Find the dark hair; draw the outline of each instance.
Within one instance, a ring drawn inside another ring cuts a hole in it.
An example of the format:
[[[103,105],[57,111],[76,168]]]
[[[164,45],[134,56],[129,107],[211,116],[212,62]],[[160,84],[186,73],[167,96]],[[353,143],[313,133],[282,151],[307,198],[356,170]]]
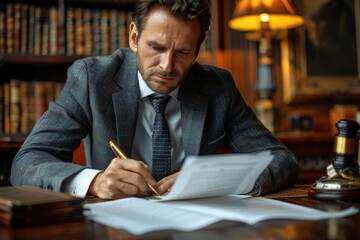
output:
[[[197,54],[203,41],[204,41],[206,37],[206,33],[210,28],[212,18],[210,8],[207,0],[138,0],[135,7],[134,11],[132,15],[132,19],[136,25],[139,33],[138,38],[140,37],[147,20],[149,13],[153,7],[159,6],[167,8],[173,15],[178,17],[184,20],[198,20],[200,24],[200,33],[198,45],[196,50]]]

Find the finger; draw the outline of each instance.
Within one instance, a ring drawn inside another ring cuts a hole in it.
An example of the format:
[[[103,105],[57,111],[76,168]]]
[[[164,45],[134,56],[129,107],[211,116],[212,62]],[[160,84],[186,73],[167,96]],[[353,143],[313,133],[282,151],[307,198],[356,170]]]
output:
[[[123,182],[136,187],[137,188],[137,192],[135,193],[134,194],[146,192],[148,187],[147,188],[147,183],[143,176],[138,173],[130,171],[124,170],[120,170],[118,174],[119,174],[118,178],[120,182]],[[122,191],[126,192],[126,189],[122,189]],[[125,185],[121,187],[125,187],[128,185]]]
[[[119,198],[128,197],[132,195],[131,193],[137,191],[137,188],[131,185],[127,186],[126,187],[127,183],[122,183],[124,184],[123,186],[119,186],[118,181],[114,178],[109,177],[106,173],[107,172],[103,172],[100,176],[100,173],[95,180],[95,185],[96,191],[93,195],[97,196],[102,199],[115,199]],[[127,189],[124,193],[122,189]]]
[[[157,182],[156,181],[153,177],[151,173],[150,167],[143,162],[139,162],[142,163],[147,170],[149,174],[145,178],[147,182],[148,183],[152,185],[152,186],[156,185]]]
[[[133,172],[135,170],[131,166],[131,161],[128,161],[130,163],[124,163],[128,160],[121,159],[119,158],[115,158],[108,167],[103,173],[102,180],[101,179],[102,185],[102,189],[109,194],[107,197],[111,196],[112,197],[117,194],[121,193],[129,195],[134,195],[140,192],[147,192],[147,185],[145,180],[139,173]]]
[[[176,178],[174,176],[170,177],[171,176],[167,177],[159,181],[157,185],[156,189],[160,195],[161,194],[162,194],[169,191],[169,190],[173,185],[175,181]]]
[[[125,160],[121,159],[120,160],[118,163],[120,168],[129,171],[136,173],[142,176],[146,182],[148,182],[153,185],[157,183],[156,182],[151,175],[150,168],[144,163],[143,162],[132,159],[128,159],[124,161]]]

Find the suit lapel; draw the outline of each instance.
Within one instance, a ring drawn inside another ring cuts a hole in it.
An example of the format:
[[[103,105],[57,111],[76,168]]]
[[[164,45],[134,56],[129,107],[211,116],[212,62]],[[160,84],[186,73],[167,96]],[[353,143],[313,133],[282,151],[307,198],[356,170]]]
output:
[[[182,138],[185,156],[194,155],[198,155],[200,151],[200,147],[201,143],[205,120],[208,106],[208,96],[201,93],[200,90],[200,80],[190,75],[183,83],[180,88],[179,93],[179,98],[181,102],[181,118]]]
[[[115,114],[116,124],[116,132],[118,137],[117,142],[118,144],[129,157],[131,154],[131,150],[136,128],[138,113],[138,105],[140,96],[138,83],[137,76],[137,69],[135,65],[130,61],[135,61],[134,58],[126,57],[121,69],[118,73],[114,78],[115,83],[121,88],[113,92],[112,96],[113,106]]]

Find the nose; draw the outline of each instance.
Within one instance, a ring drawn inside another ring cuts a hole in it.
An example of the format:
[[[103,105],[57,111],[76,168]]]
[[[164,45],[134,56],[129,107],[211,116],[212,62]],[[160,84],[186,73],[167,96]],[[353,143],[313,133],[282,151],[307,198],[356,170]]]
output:
[[[164,72],[169,73],[173,70],[174,62],[174,53],[171,51],[167,51],[162,54],[160,62],[160,67]]]

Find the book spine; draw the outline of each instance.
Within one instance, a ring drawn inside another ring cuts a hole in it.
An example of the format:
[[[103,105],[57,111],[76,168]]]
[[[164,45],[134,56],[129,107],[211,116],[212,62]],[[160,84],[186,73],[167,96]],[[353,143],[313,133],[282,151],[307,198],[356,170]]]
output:
[[[80,56],[84,55],[85,51],[84,50],[84,29],[83,12],[83,8],[76,8],[75,11],[75,33],[76,31],[75,40],[75,47],[76,55]]]
[[[118,11],[116,10],[110,10],[109,14],[110,20],[110,50],[111,54],[113,52],[119,47],[118,42],[119,35],[118,28]]]
[[[50,55],[58,55],[59,53],[59,41],[58,43],[59,35],[59,11],[57,7],[51,7],[49,11],[50,11],[50,26],[49,41]]]
[[[25,4],[22,4],[21,7],[21,36],[20,53],[22,54],[26,54],[28,51],[29,33],[29,5]]]
[[[34,100],[34,86],[33,82],[29,81],[21,81],[20,91],[21,97],[21,133],[26,134],[30,132],[33,127],[35,123],[34,109],[35,105]]]
[[[9,82],[5,82],[3,83],[4,95],[4,132],[5,134],[9,134],[11,133],[10,124],[10,87]]]
[[[43,17],[41,22],[42,26],[42,32],[40,36],[42,38],[41,43],[40,52],[41,50],[41,55],[45,55],[43,56],[49,55],[49,41],[50,23],[49,14],[49,10],[48,8],[44,8],[43,11]]]
[[[13,54],[14,52],[14,43],[15,39],[14,38],[14,9],[15,5],[12,3],[8,3],[6,6],[6,52],[9,54]]]
[[[20,53],[21,35],[21,25],[22,13],[21,15],[22,4],[20,3],[16,3],[14,6],[14,45],[14,51],[12,51],[16,54],[18,54]]]
[[[29,26],[28,37],[28,48],[27,50],[28,54],[34,54],[35,38],[35,8],[37,8],[33,5],[30,5],[29,8],[29,23],[28,28]]]
[[[118,35],[119,33],[118,42],[118,47],[123,48],[127,47],[128,45],[128,30],[127,32],[128,26],[128,19],[129,15],[124,11],[119,11],[118,14]]]
[[[37,121],[44,113],[47,109],[47,105],[46,86],[44,82],[39,81],[35,81],[34,84],[34,100],[35,106],[34,110],[35,114],[35,120]]]
[[[21,99],[20,91],[21,81],[16,79],[11,79],[10,82],[10,133],[14,134],[22,132],[21,131],[21,124],[20,122],[21,118],[20,113],[21,115],[21,103],[20,99]]]
[[[96,55],[100,55],[101,53],[101,40],[100,21],[100,10],[98,9],[94,9],[93,12],[93,50],[93,54]]]
[[[2,54],[6,52],[6,34],[5,36],[6,27],[5,29],[6,23],[6,5],[2,3],[0,3],[0,54]]]
[[[84,33],[85,51],[85,55],[90,56],[93,54],[93,40],[92,21],[92,16],[93,14],[91,9],[84,9]]]
[[[42,29],[43,23],[42,25],[43,13],[44,9],[42,7],[36,6],[35,8],[35,12],[34,31],[34,55],[40,55],[41,53],[41,42],[42,38],[41,37],[42,33]]]
[[[67,8],[66,11],[66,53],[68,56],[72,56],[75,55],[75,9],[73,8]]]
[[[106,55],[110,53],[110,42],[109,19],[109,14],[108,10],[101,10],[100,15],[100,22],[101,40],[101,53],[102,55]]]

